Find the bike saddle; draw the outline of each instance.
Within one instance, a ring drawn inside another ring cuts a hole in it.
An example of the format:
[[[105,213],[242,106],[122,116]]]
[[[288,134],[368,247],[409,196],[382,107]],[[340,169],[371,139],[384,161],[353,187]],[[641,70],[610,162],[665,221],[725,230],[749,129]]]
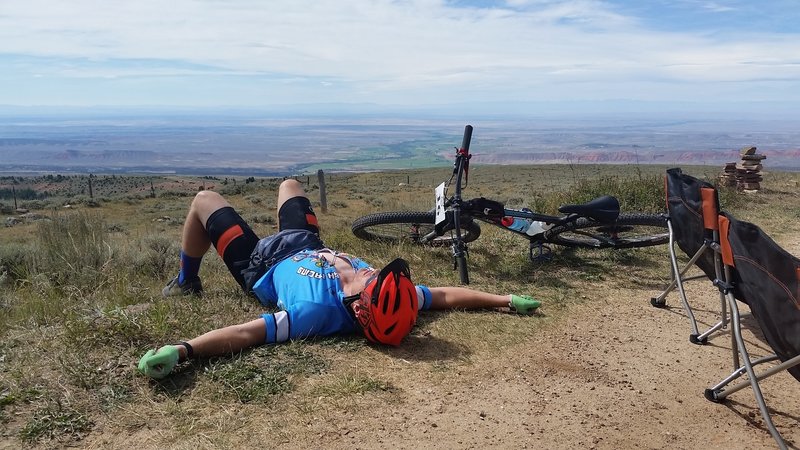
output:
[[[594,199],[584,204],[570,205],[563,205],[559,207],[559,212],[566,214],[577,214],[583,216],[589,217],[600,222],[612,222],[617,219],[619,212],[619,202],[615,197],[606,195]]]

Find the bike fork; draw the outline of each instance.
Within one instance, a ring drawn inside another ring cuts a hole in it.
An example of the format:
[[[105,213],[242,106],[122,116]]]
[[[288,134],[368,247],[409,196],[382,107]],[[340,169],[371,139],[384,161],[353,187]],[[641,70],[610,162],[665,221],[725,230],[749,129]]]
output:
[[[467,285],[469,284],[469,277],[467,263],[467,248],[466,243],[458,239],[452,244],[452,249],[454,264],[454,270],[458,270],[460,278],[462,284]]]

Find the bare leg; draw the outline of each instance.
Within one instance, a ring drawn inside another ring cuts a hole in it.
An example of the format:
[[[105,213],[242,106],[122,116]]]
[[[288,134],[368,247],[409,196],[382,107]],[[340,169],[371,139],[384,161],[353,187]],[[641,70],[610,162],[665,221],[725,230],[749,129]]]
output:
[[[279,211],[283,204],[288,200],[294,197],[306,197],[302,184],[296,180],[292,179],[287,179],[280,184],[278,195],[277,211]]]
[[[483,308],[490,308],[509,307],[510,295],[500,295],[459,287],[439,287],[437,288],[430,288],[431,294],[431,309],[447,309],[460,308],[464,309]]]
[[[185,254],[192,257],[202,257],[212,245],[205,228],[206,223],[211,214],[219,209],[231,205],[219,194],[212,191],[205,190],[198,193],[193,200],[186,218],[182,236],[182,249]]]

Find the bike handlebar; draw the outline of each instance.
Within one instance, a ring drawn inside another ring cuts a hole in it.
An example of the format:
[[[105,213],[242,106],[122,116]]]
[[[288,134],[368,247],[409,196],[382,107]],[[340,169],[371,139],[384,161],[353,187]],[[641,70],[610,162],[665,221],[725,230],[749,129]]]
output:
[[[470,145],[473,128],[471,125],[466,125],[465,128],[461,148],[460,150],[468,154]]]

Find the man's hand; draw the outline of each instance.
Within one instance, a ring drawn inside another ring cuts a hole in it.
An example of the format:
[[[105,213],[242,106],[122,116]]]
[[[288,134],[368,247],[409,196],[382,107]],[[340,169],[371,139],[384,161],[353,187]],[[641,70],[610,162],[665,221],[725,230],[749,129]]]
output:
[[[509,306],[519,314],[528,314],[526,315],[534,314],[536,310],[541,306],[541,302],[532,298],[532,297],[525,295],[520,295],[520,296],[512,294]]]
[[[152,350],[147,351],[144,356],[140,359],[138,366],[138,370],[144,374],[152,378],[159,379],[166,377],[173,369],[178,362],[179,358],[179,351],[177,346],[170,345],[166,345],[156,351]]]

